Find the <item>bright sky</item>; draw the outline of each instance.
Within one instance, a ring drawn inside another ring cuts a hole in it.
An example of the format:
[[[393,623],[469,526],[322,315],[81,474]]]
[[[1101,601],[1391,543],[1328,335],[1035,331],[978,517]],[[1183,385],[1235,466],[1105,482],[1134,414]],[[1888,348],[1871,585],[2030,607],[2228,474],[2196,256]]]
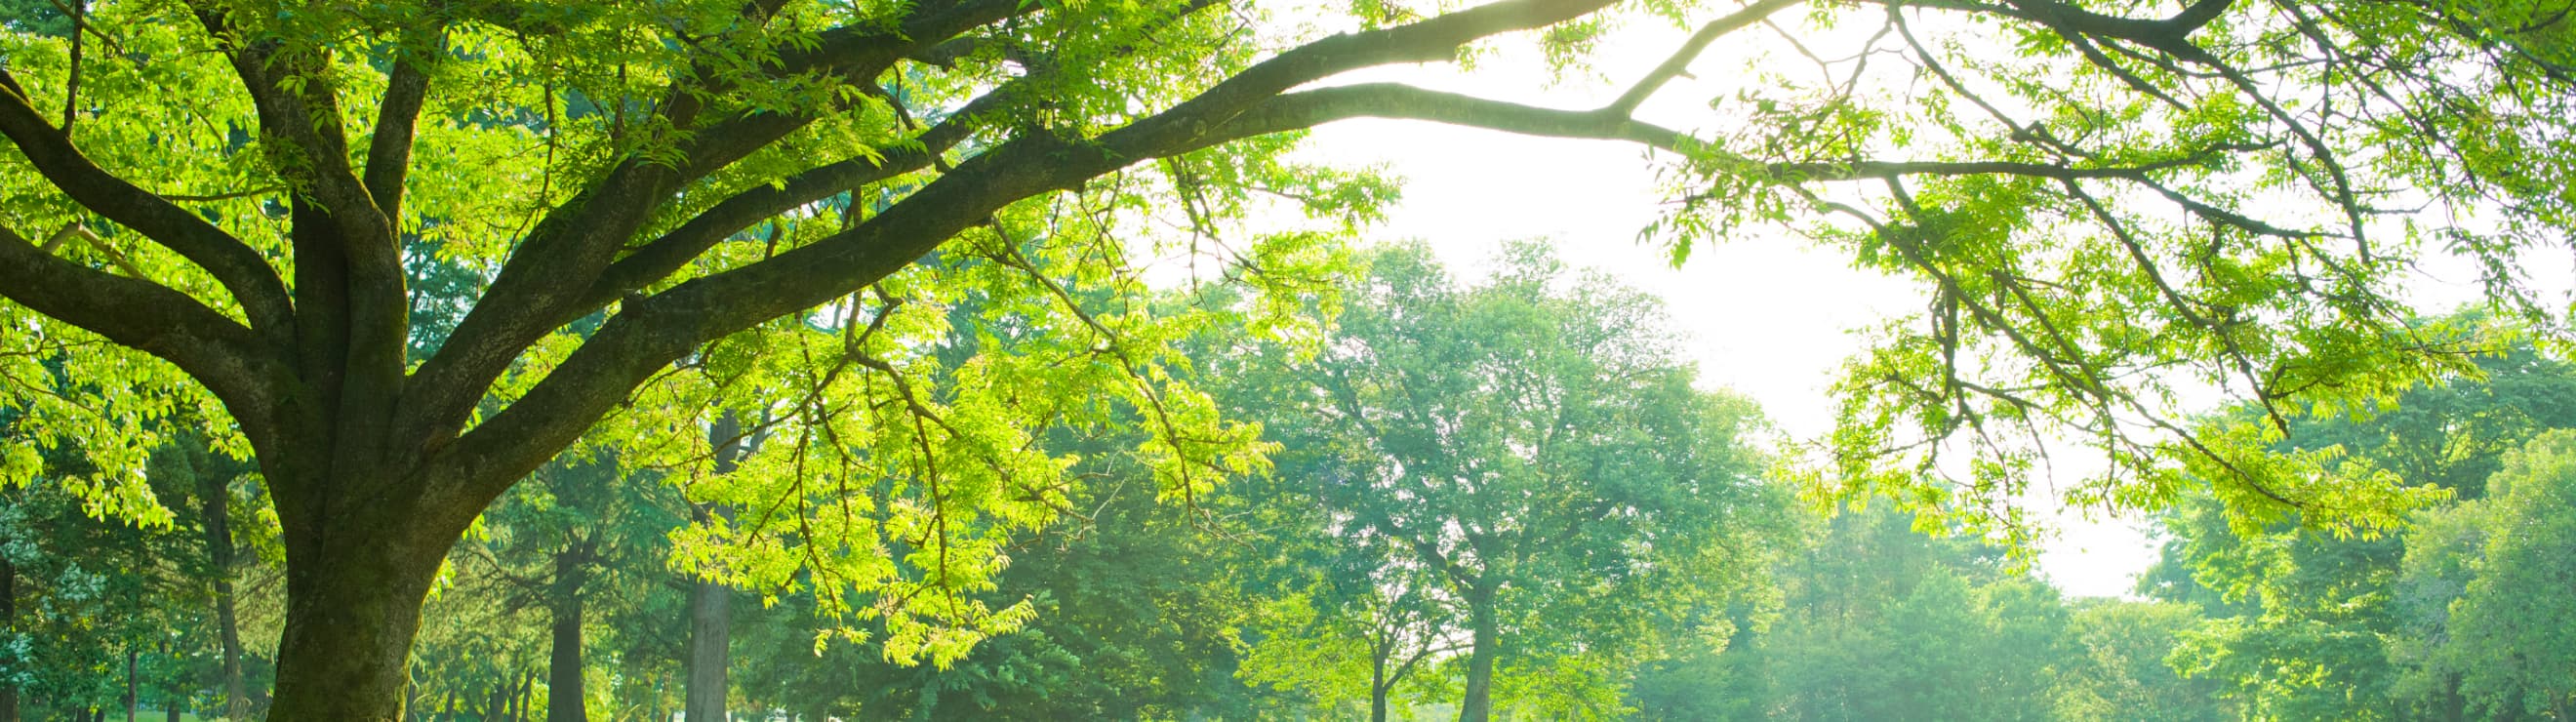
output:
[[[1851,268],[1849,257],[1790,238],[1749,237],[1697,248],[1683,268],[1672,268],[1659,248],[1639,244],[1636,234],[1656,217],[1662,197],[1642,148],[1625,144],[1538,138],[1413,122],[1365,120],[1330,125],[1315,132],[1309,157],[1344,166],[1381,165],[1405,181],[1403,202],[1374,233],[1381,239],[1423,239],[1455,269],[1479,268],[1504,239],[1551,237],[1569,261],[1603,270],[1665,299],[1672,326],[1688,334],[1687,350],[1698,363],[1704,386],[1730,388],[1758,400],[1774,423],[1793,437],[1810,440],[1831,429],[1831,408],[1826,391],[1835,367],[1862,346],[1853,331],[1920,307],[1924,298],[1903,282]],[[2156,543],[2133,521],[2065,518],[2056,523],[2062,534],[2043,547],[2039,570],[2072,596],[2128,595],[2136,575],[2156,559]],[[1393,81],[1542,106],[1583,109],[1601,106],[1620,91],[1617,86],[1543,88],[1544,71],[1532,57],[1483,56],[1477,73],[1465,77],[1442,65],[1389,68],[1345,81]],[[1708,98],[1732,90],[1721,82],[1739,64],[1711,56],[1693,66],[1700,78],[1681,78],[1664,89],[1640,115],[1680,130],[1698,126]],[[1596,68],[1622,84],[1658,64],[1683,36],[1677,29],[1645,28],[1612,36]]]

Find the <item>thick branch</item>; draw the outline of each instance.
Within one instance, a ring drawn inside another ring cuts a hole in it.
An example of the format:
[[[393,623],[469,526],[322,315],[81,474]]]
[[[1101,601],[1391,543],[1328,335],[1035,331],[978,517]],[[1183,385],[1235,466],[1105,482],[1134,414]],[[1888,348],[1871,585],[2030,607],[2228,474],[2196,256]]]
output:
[[[299,190],[325,207],[345,243],[356,244],[349,249],[353,263],[368,255],[392,256],[398,247],[392,227],[350,163],[345,127],[335,88],[321,69],[329,61],[314,50],[281,55],[285,48],[280,40],[246,38],[240,29],[230,25],[223,10],[200,11],[200,19],[218,42],[232,46],[225,49],[253,104],[264,136],[292,155],[285,174],[299,182]],[[397,86],[389,95],[402,92]]]
[[[1504,0],[1398,27],[1366,32],[1338,34],[1301,46],[1252,66],[1179,105],[1101,138],[1106,145],[1144,150],[1174,136],[1200,136],[1290,89],[1351,70],[1409,62],[1439,62],[1453,59],[1460,46],[1490,35],[1546,27],[1594,12],[1613,4],[1607,0]]]
[[[413,56],[414,49],[404,49],[395,61],[389,76],[387,90],[382,98],[370,145],[363,184],[381,213],[398,230],[401,224],[400,205],[416,131],[416,125],[429,84],[423,65],[424,59]]]
[[[2213,21],[2231,5],[2233,0],[2196,0],[2182,12],[2166,19],[2148,20],[2100,14],[2061,0],[2006,0],[2000,5],[1974,0],[1876,0],[1896,4],[1998,14],[2037,23],[2062,33],[2123,40],[2179,56],[2195,55],[2202,52],[2187,39],[2189,35]]]
[[[1545,137],[1628,141],[1668,151],[1679,151],[1688,137],[1681,133],[1614,113],[1541,108],[1392,83],[1370,83],[1323,88],[1280,95],[1247,110],[1232,121],[1196,139],[1191,148],[1208,147],[1240,139],[1318,126],[1337,121],[1361,118],[1411,119]]]
[[[0,294],[38,313],[87,329],[111,340],[169,361],[203,384],[227,406],[253,440],[264,445],[277,439],[271,415],[276,399],[274,383],[284,375],[269,345],[259,342],[254,332],[178,291],[144,280],[117,276],[53,256],[8,229],[0,228]]]
[[[755,187],[720,202],[609,266],[579,309],[594,309],[667,276],[721,241],[758,222],[803,205],[926,167],[973,132],[986,112],[1010,99],[1017,87],[1016,82],[988,92],[906,144],[878,149],[877,157],[856,157],[803,171],[774,184]]]
[[[200,217],[97,167],[46,121],[3,69],[0,80],[12,92],[0,92],[0,135],[5,135],[46,179],[80,205],[109,220],[132,229],[205,269],[240,303],[252,325],[263,333],[284,334],[292,327],[289,297],[275,270],[248,245]]]
[[[305,377],[335,390],[320,402],[330,407],[337,422],[329,429],[332,474],[375,480],[392,414],[400,396],[408,335],[409,298],[396,227],[351,165],[343,114],[327,69],[330,59],[325,50],[299,47],[279,38],[254,36],[231,24],[227,10],[200,7],[197,16],[227,55],[253,102],[263,136],[285,156],[283,171],[297,185],[292,218],[298,280],[299,352]],[[402,85],[411,83],[398,72],[388,100],[404,106]],[[331,289],[325,299],[306,293],[307,283]]]
[[[525,396],[439,452],[429,468],[449,469],[451,476],[431,480],[436,494],[485,499],[562,448],[651,374],[706,341],[843,295],[904,268],[956,234],[1013,201],[1069,187],[1141,160],[1203,147],[1211,129],[1290,88],[1345,71],[1390,63],[1450,59],[1460,46],[1483,36],[1550,25],[1601,9],[1608,0],[1505,0],[1400,27],[1327,38],[1261,62],[1172,109],[1089,141],[1032,131],[970,160],[861,226],[747,266],[692,280],[628,305]]]
[[[495,493],[573,441],[597,418],[650,375],[706,341],[814,305],[894,273],[1012,201],[1065,187],[1125,165],[1091,148],[1047,135],[1020,138],[975,158],[870,221],[848,231],[741,268],[689,281],[625,307],[524,397],[439,452],[429,468],[454,469],[454,477],[432,481],[448,488],[439,492],[478,496]]]
[[[1333,87],[1285,94],[1245,112],[1234,121],[1193,140],[1190,149],[1246,138],[1364,117],[1420,120],[1536,136],[1624,141],[1669,151],[1724,154],[1720,149],[1689,148],[1687,135],[1611,112],[1611,107],[1584,112],[1535,107],[1395,84],[1376,83]],[[2016,175],[2060,179],[2103,179],[2146,180],[2151,173],[2209,163],[2211,152],[2132,166],[2087,167],[2004,161],[1875,161],[1770,163],[1738,158],[1741,172],[1779,183],[1889,179],[1912,175]]]
[[[698,130],[699,145],[689,148],[681,170],[630,157],[584,194],[548,213],[506,263],[492,284],[436,355],[421,366],[400,405],[404,425],[396,434],[410,441],[435,446],[438,438],[462,426],[488,387],[525,348],[568,319],[595,306],[591,292],[615,255],[677,186],[760,149],[811,121],[810,117],[754,113]],[[784,64],[787,69],[823,62],[829,71],[871,79],[907,54],[1022,10],[1015,0],[968,0],[947,7],[917,12],[899,28],[838,31],[825,43],[826,61],[797,55]]]

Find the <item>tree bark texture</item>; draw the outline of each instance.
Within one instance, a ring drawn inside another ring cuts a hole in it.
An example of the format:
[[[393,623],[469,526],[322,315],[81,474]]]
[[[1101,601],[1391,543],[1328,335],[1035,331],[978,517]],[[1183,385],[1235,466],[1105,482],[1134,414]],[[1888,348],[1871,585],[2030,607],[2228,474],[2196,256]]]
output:
[[[690,606],[690,636],[684,709],[684,719],[690,722],[725,720],[731,589],[721,584],[702,581],[693,585]]]
[[[367,538],[391,535],[347,534],[354,540],[335,543],[288,531],[288,620],[281,636],[276,690],[269,718],[274,722],[302,720],[348,720],[354,722],[388,722],[401,719],[409,648],[419,627],[422,604],[443,554],[444,544],[432,550],[392,541],[369,542]]]
[[[1389,701],[1390,685],[1387,680],[1387,657],[1382,651],[1373,660],[1371,688],[1371,722],[1387,722]]]

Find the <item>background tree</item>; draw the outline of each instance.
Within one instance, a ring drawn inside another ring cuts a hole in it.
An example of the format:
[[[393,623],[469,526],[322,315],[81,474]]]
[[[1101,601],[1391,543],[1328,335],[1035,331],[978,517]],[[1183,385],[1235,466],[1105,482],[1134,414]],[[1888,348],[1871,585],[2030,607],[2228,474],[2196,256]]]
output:
[[[2528,715],[2567,720],[2576,707],[2576,635],[2576,601],[2564,593],[2565,581],[2576,575],[2576,514],[2576,432],[2560,430],[2541,435],[2506,460],[2505,467],[2491,478],[2483,548],[2474,579],[2451,607],[2450,631],[2464,658],[2480,661],[2468,667],[2462,679],[2462,693],[2488,714],[2503,717]]]
[[[1240,629],[1247,625],[1254,600],[1224,566],[1227,545],[1244,543],[1243,538],[1211,535],[1198,515],[1217,507],[1188,508],[1159,503],[1145,468],[1089,461],[1080,473],[1097,482],[1067,498],[1077,519],[1012,544],[1012,567],[996,577],[996,596],[1031,599],[1039,614],[1026,627],[988,640],[946,667],[898,664],[866,645],[835,645],[817,655],[813,649],[818,616],[810,600],[788,595],[776,606],[750,613],[742,628],[741,683],[746,695],[814,719],[827,715],[882,719],[1078,719],[1247,718],[1257,715],[1254,690],[1235,680]],[[1082,450],[1107,450],[1117,442],[1057,440]]]
[[[2230,696],[2265,714],[2354,718],[2455,717],[2465,713],[2456,672],[2425,666],[2445,638],[2448,610],[2467,578],[2442,572],[2433,554],[2456,543],[2456,523],[2444,519],[2468,511],[2437,506],[2417,514],[2418,530],[2353,539],[2298,528],[2290,522],[2252,527],[2229,520],[2213,501],[2202,500],[2166,517],[2171,539],[2153,578],[2168,580],[2146,590],[2167,599],[2197,603],[2214,624],[2189,635],[2176,662],[2192,675],[2227,683]],[[2338,415],[2298,420],[2282,444],[2297,450],[2330,450],[2347,473],[2386,473],[2475,504],[2507,453],[2544,431],[2576,424],[2576,379],[2564,363],[2525,347],[2477,359],[2478,375],[2407,391],[2389,411],[2365,420]],[[2509,344],[2514,333],[2498,328],[2499,344]]]
[[[2222,697],[2220,684],[2215,680],[2185,678],[2166,661],[2179,640],[2205,623],[2196,608],[2186,603],[2095,599],[2073,604],[2070,632],[2083,651],[2083,663],[2073,669],[2058,694],[2058,717],[2065,719],[2124,719],[2215,722],[2242,718],[2241,712]]]
[[[1764,459],[1747,445],[1759,423],[1749,402],[1692,389],[1693,369],[1678,359],[1651,300],[1604,277],[1569,272],[1544,244],[1507,245],[1491,278],[1471,286],[1452,281],[1421,246],[1396,246],[1370,258],[1371,274],[1339,317],[1341,335],[1308,366],[1237,402],[1285,438],[1342,456],[1279,471],[1302,482],[1331,519],[1329,531],[1366,557],[1355,559],[1358,603],[1337,605],[1361,635],[1407,634],[1397,616],[1438,609],[1434,638],[1464,638],[1462,719],[1486,719],[1500,698],[1546,716],[1599,715],[1618,709],[1620,678],[1653,633],[1637,627],[1657,605],[1697,595],[1727,596],[1760,567],[1761,534],[1778,501],[1758,476]],[[1436,606],[1406,599],[1426,593]],[[1385,654],[1374,643],[1371,669]]]
[[[1736,636],[1725,649],[1752,680],[1720,683],[1762,695],[1732,709],[1730,719],[1860,720],[1869,719],[2043,719],[2053,717],[2059,682],[2077,673],[2081,651],[2067,631],[2068,613],[2053,588],[2010,571],[2003,550],[1967,539],[1929,537],[1915,528],[1913,515],[1882,509],[1846,511],[1821,524],[1773,569],[1783,596],[1776,616]]]

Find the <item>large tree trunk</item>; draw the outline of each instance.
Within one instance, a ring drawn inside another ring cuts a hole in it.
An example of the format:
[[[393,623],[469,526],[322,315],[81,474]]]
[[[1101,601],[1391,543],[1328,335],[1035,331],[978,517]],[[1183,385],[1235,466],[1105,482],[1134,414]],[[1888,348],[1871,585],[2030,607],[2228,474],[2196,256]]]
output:
[[[1471,613],[1472,643],[1463,698],[1459,714],[1460,722],[1487,722],[1491,716],[1491,684],[1494,660],[1500,646],[1491,589],[1477,589],[1467,595]]]
[[[581,588],[585,581],[586,549],[581,545],[574,545],[558,551],[555,556],[554,597],[554,614],[552,622],[552,645],[549,665],[547,715],[548,722],[586,722],[582,653],[583,599]]]
[[[439,535],[424,533],[417,527],[437,522],[403,519],[416,515],[379,509],[377,513],[324,527],[324,533],[290,527],[287,536],[288,609],[279,648],[279,665],[270,722],[388,722],[401,719],[409,648],[419,627],[422,604],[446,547],[418,540]]]

